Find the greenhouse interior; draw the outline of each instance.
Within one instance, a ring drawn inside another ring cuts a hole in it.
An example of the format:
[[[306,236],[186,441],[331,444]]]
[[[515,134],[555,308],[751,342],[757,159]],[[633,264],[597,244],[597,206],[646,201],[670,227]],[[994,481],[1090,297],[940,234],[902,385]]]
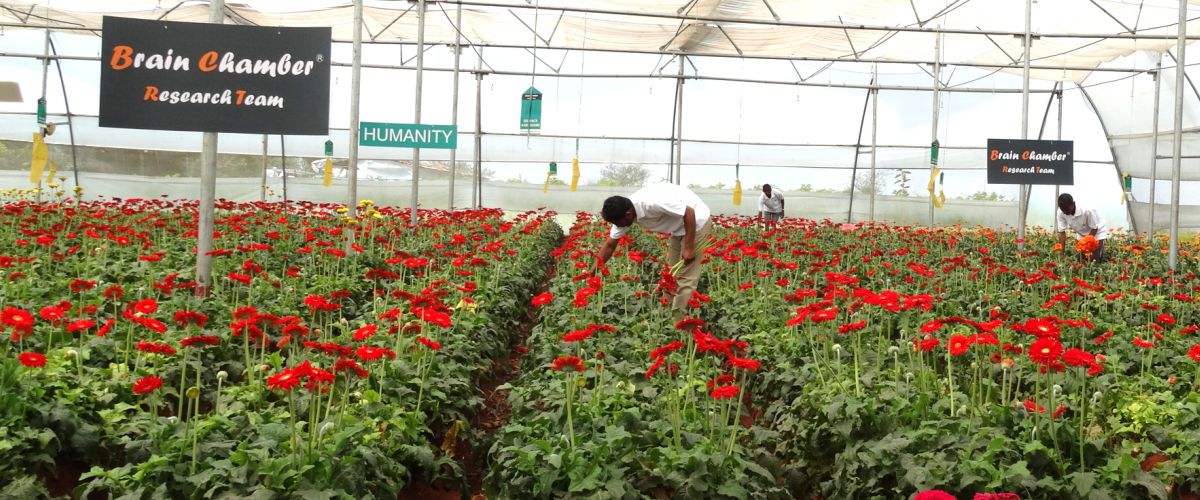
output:
[[[1200,498],[1200,98],[1189,50],[1200,37],[1200,0],[103,0],[0,0],[0,339],[0,452],[0,498],[909,498],[921,499]]]

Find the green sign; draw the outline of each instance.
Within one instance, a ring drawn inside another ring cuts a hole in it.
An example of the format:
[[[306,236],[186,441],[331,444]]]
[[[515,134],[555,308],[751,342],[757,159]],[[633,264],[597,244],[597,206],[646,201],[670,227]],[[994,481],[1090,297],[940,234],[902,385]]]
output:
[[[398,124],[369,122],[361,122],[359,132],[359,145],[366,146],[412,148],[455,149],[457,145],[457,133],[456,126],[450,125]]]
[[[549,172],[552,176],[557,174],[557,163],[555,162],[550,162],[549,165]]]
[[[524,131],[536,131],[541,129],[541,122],[542,93],[532,86],[523,93],[522,98],[521,120],[520,129]]]
[[[329,157],[333,155],[333,151],[334,145],[332,140],[326,140],[324,146],[325,156]]]
[[[931,165],[935,166],[938,165],[939,147],[939,141],[935,139],[931,145]]]
[[[47,103],[45,98],[42,97],[37,100],[37,123],[41,126],[45,126],[47,122],[46,115],[47,117],[47,112],[46,107]]]

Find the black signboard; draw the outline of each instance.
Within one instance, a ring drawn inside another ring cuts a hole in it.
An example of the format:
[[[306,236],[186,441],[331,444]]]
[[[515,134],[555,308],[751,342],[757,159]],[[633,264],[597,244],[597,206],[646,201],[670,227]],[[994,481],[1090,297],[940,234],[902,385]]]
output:
[[[241,26],[140,20],[105,16],[103,22],[99,123],[101,127],[295,135],[326,135],[328,131],[331,28],[300,28]]]
[[[987,148],[987,184],[1029,184],[1052,185],[1070,185],[1074,184],[1073,171],[1073,141],[996,139],[988,139]]]

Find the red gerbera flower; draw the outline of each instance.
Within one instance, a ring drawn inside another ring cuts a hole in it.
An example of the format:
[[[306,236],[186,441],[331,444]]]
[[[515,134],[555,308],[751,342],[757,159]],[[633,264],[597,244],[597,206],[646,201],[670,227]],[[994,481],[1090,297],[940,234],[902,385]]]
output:
[[[576,330],[566,334],[562,338],[562,342],[579,342],[589,338],[596,332],[592,329],[584,329]]]
[[[959,356],[965,354],[970,346],[970,341],[968,337],[961,335],[952,335],[947,345],[947,348],[952,356]]]
[[[584,365],[582,359],[576,356],[561,356],[552,361],[551,368],[554,371],[561,371],[566,368],[572,369],[577,372],[584,372]]]
[[[37,368],[44,367],[46,360],[45,356],[39,353],[31,352],[20,353],[18,357],[20,363],[26,367],[33,368]]]
[[[554,295],[548,292],[537,295],[533,298],[531,302],[532,306],[537,307],[543,306],[549,303],[554,299]]]
[[[682,331],[691,331],[696,329],[703,328],[707,324],[699,318],[687,317],[675,324],[675,329]]]
[[[1138,347],[1145,348],[1155,348],[1155,342],[1145,340],[1140,337],[1134,337],[1133,344]]]
[[[180,342],[181,347],[206,346],[216,345],[220,343],[219,337],[211,336],[195,336],[182,339]]]
[[[57,306],[47,306],[40,309],[39,315],[42,319],[53,322],[57,321],[65,316],[65,312]]]
[[[430,349],[436,351],[440,350],[440,344],[436,341],[427,338],[423,336],[418,336],[417,340],[424,345]]]
[[[1168,313],[1163,313],[1157,316],[1156,322],[1168,326],[1172,326],[1176,323],[1176,319],[1172,315]]]
[[[728,360],[733,367],[737,369],[752,371],[756,371],[760,368],[761,364],[759,361],[747,358],[741,358],[733,356],[729,356]]]
[[[844,324],[840,326],[838,332],[842,334],[846,334],[864,329],[866,326],[866,320],[862,320],[857,322],[852,323]]]
[[[1196,362],[1200,362],[1200,343],[1192,347],[1188,352],[1188,356]]]
[[[1050,337],[1041,337],[1029,347],[1029,355],[1031,360],[1036,363],[1041,365],[1046,366],[1058,361],[1059,358],[1063,351],[1062,345],[1056,338]]]
[[[728,385],[724,386],[718,387],[710,392],[710,396],[717,400],[734,398],[740,391],[740,387],[735,385]]]
[[[290,391],[301,383],[303,376],[294,369],[286,369],[268,378],[266,386],[272,390],[279,390]]]
[[[1062,356],[1063,360],[1067,365],[1076,367],[1089,366],[1095,363],[1095,356],[1079,348],[1070,348],[1065,351]]]
[[[367,361],[379,360],[384,356],[390,357],[388,359],[395,359],[396,355],[392,350],[385,348],[378,348],[367,346],[361,346],[354,351],[360,360]]]
[[[66,330],[71,333],[88,330],[96,326],[96,322],[94,320],[85,319],[81,320],[77,320],[71,323],[67,326]]]
[[[136,312],[144,315],[156,312],[159,304],[153,299],[144,299],[136,302],[132,305],[132,309]]]
[[[162,379],[157,376],[144,376],[133,384],[132,389],[135,394],[143,395],[154,391],[162,387],[163,383]]]

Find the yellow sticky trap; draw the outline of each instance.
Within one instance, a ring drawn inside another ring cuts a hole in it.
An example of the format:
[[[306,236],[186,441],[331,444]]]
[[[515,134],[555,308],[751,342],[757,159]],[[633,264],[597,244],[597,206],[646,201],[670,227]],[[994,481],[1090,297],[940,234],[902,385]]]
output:
[[[332,175],[333,163],[331,159],[327,158],[324,164],[323,179],[323,186],[327,187],[331,186],[332,182]]]
[[[57,173],[57,168],[56,164],[52,160],[48,160],[49,168],[47,175],[45,179],[45,182],[49,183],[53,182],[54,178]]]
[[[735,179],[735,184],[733,188],[733,205],[740,206],[742,202],[742,187],[739,179]]]
[[[30,182],[34,184],[40,184],[41,176],[48,159],[48,150],[47,146],[44,142],[40,133],[33,133],[33,146],[31,162]]]
[[[940,173],[940,169],[933,167],[927,187],[930,194],[931,201],[935,208],[942,208],[945,202],[945,193],[939,190],[935,195],[936,179]]]
[[[1121,197],[1120,204],[1123,205],[1125,204],[1128,193],[1127,193],[1123,191]]]
[[[548,189],[549,183],[553,174],[549,172],[548,171],[546,178],[543,188],[543,193],[547,193]]]
[[[580,175],[579,161],[578,158],[573,158],[572,163],[573,170],[572,174],[572,178],[570,187],[570,191],[573,192],[577,191],[578,183]]]

